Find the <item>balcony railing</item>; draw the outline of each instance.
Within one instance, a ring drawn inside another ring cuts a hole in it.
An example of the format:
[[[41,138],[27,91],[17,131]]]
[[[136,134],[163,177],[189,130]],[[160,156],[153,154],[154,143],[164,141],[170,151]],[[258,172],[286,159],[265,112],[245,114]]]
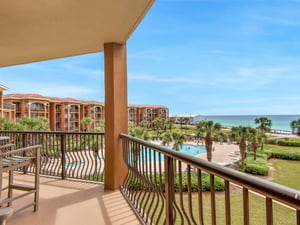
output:
[[[15,106],[14,104],[3,103],[3,107],[4,109],[8,109],[13,110]]]
[[[191,156],[132,137],[121,133],[123,148],[123,157],[128,167],[129,171],[124,183],[121,187],[121,191],[131,206],[139,217],[141,222],[145,224],[207,224],[211,225],[222,224],[265,224],[272,225],[274,220],[279,224],[300,224],[300,191],[289,188],[228,168]],[[216,193],[215,189],[220,189],[220,185],[224,188],[224,192]],[[211,191],[208,193],[203,193],[205,189]],[[277,222],[280,218],[283,222]],[[262,215],[258,218],[257,214]],[[288,220],[293,222],[288,223]]]
[[[15,144],[17,148],[24,147],[31,145],[42,144],[41,157],[41,174],[61,177],[62,179],[69,178],[98,181],[103,181],[104,163],[104,149],[103,145],[104,137],[104,133],[73,132],[44,132],[0,131],[0,136],[11,136],[10,140]],[[29,167],[28,172],[33,172]]]

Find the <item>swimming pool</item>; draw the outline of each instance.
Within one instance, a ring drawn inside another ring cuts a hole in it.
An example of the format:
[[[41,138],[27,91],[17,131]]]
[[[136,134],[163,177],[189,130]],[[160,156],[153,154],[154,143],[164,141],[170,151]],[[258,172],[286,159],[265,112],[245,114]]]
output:
[[[149,149],[145,151],[144,151],[141,149],[139,156],[140,157],[136,160],[139,162],[148,162],[159,161],[163,162],[164,160],[164,154],[160,154],[159,152]],[[198,146],[186,144],[182,145],[179,151],[179,152],[187,154],[193,156],[197,156],[197,155],[202,153],[206,153],[205,147],[203,146]],[[171,149],[172,149],[173,146],[171,145],[167,146],[163,146]]]
[[[190,155],[195,156],[202,153],[206,153],[206,150],[204,146],[199,146],[187,144],[183,144],[182,146],[181,144],[181,147],[179,151],[180,152]],[[171,149],[172,149],[173,146],[171,145],[169,146],[165,146],[167,147]]]

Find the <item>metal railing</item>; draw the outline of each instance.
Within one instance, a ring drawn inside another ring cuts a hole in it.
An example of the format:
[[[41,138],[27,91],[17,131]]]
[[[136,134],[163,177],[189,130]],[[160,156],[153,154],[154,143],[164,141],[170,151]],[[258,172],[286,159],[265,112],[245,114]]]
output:
[[[128,167],[128,174],[121,188],[122,193],[136,213],[143,224],[206,224],[211,225],[228,224],[265,224],[272,225],[274,220],[278,224],[300,224],[300,191],[289,188],[213,163],[135,138],[125,134],[119,134],[122,140],[123,150],[123,157]],[[216,190],[223,190],[219,192]]]
[[[10,136],[10,142],[15,144],[16,148],[20,148],[28,146],[40,144],[42,145],[41,154],[41,174],[61,177],[62,179],[71,178],[96,181],[103,181],[104,167],[104,133],[97,132],[41,132],[19,131],[0,131],[1,136]],[[29,167],[28,172],[33,172]]]
[[[15,107],[15,105],[14,104],[4,103],[3,104],[3,108],[5,109],[9,109],[13,110]]]

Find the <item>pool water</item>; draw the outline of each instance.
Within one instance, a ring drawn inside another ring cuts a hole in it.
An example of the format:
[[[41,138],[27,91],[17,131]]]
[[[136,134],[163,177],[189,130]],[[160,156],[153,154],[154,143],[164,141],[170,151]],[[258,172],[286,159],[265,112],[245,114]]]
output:
[[[143,152],[141,148],[140,157],[138,160],[138,162],[148,162],[159,161],[163,162],[164,160],[164,155],[156,151],[150,150]],[[198,154],[205,153],[206,151],[204,146],[199,146],[184,144],[185,145],[181,145],[181,147],[179,151],[180,152],[193,156],[197,156]],[[171,146],[164,146],[170,149],[172,149],[173,146],[169,145]]]
[[[193,156],[195,156],[202,153],[206,153],[205,147],[203,146],[198,146],[186,144],[182,144],[184,145],[181,145],[181,147],[179,151],[180,152]],[[172,149],[173,146],[165,146],[167,147],[171,149]]]

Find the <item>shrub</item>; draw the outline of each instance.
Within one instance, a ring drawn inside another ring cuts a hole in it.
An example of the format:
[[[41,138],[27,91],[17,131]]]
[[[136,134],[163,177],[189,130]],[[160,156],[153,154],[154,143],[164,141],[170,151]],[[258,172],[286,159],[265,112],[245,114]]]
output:
[[[137,178],[131,177],[128,183],[129,183],[128,188],[131,190],[137,190],[148,189],[150,192],[151,190],[152,189],[143,184],[141,180]],[[157,176],[152,176],[152,181],[156,180],[156,182],[157,188],[164,192],[165,190],[165,177],[163,174],[160,179],[159,175],[155,175]],[[210,191],[210,175],[206,173],[202,173],[202,191]],[[193,192],[197,192],[199,187],[198,184],[198,174],[195,172],[191,172],[191,191]],[[218,177],[215,177],[214,186],[215,184],[215,191],[223,191],[224,189],[224,180]],[[182,177],[182,189],[183,193],[188,191],[188,185],[187,174],[183,172]],[[175,192],[179,192],[179,175],[176,175],[176,176],[174,180],[174,190]],[[160,180],[161,178],[162,182],[160,184]]]
[[[290,149],[274,149],[270,150],[266,150],[266,154],[267,152],[270,156],[272,158],[284,159],[289,160],[300,160],[300,151],[298,151]]]
[[[253,157],[247,157],[245,160],[245,172],[257,175],[267,175],[269,170],[268,161],[267,163],[267,158],[266,154],[261,154],[260,153],[261,157],[257,157],[256,161],[255,159],[254,161]]]
[[[283,146],[287,146],[300,147],[300,143],[298,142],[292,141],[278,140],[277,143],[277,145]]]
[[[280,146],[285,146],[300,147],[300,143],[299,139],[290,139],[286,140],[280,139],[269,139],[268,141],[267,139],[267,144],[279,145]]]

